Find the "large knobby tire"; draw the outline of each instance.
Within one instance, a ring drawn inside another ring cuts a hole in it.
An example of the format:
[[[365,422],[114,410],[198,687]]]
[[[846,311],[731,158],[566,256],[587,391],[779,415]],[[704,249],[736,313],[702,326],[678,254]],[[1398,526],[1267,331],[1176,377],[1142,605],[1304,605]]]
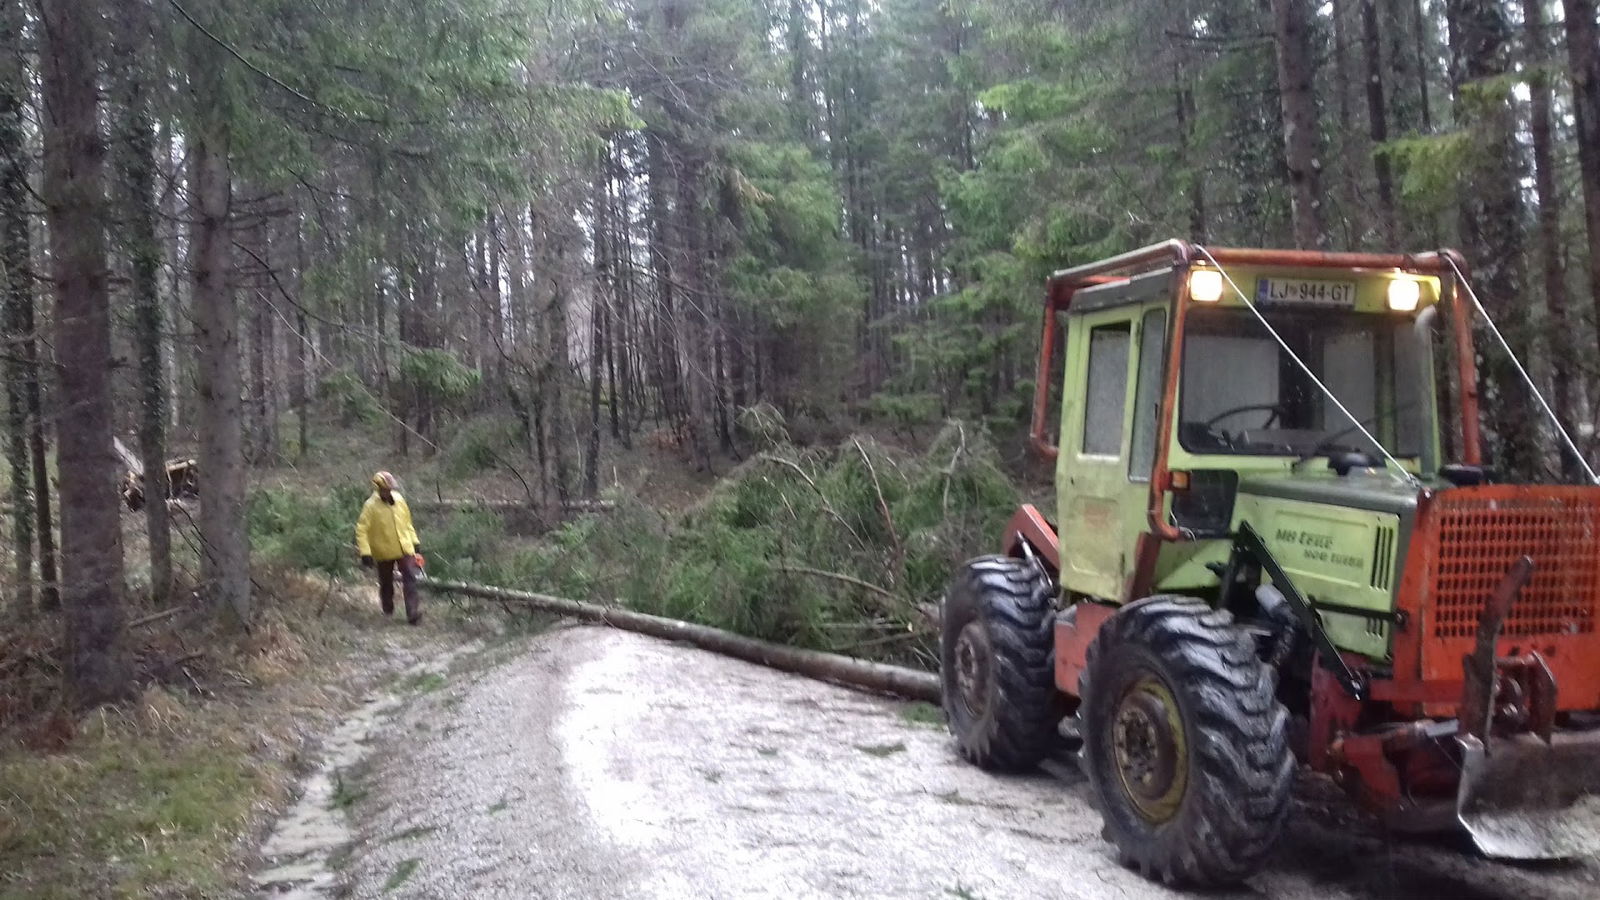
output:
[[[986,770],[1017,771],[1033,768],[1052,749],[1060,716],[1054,689],[1053,614],[1054,586],[1035,563],[1003,556],[986,556],[968,562],[957,574],[946,591],[942,611],[941,664],[943,703],[948,723],[963,757]]]
[[[1090,648],[1079,686],[1084,767],[1094,788],[1105,825],[1104,836],[1115,844],[1123,863],[1167,884],[1214,886],[1234,884],[1254,874],[1265,862],[1282,830],[1290,803],[1294,764],[1287,737],[1287,712],[1275,698],[1275,680],[1269,667],[1259,659],[1252,637],[1233,625],[1231,615],[1188,596],[1157,596],[1131,603],[1106,622]]]

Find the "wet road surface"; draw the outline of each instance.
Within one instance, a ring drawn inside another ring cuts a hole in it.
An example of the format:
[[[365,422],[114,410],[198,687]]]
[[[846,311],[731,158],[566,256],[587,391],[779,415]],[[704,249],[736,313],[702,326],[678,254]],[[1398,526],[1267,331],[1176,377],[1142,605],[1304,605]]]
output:
[[[838,688],[631,633],[573,626],[541,635],[499,659],[430,684],[372,733],[368,758],[346,776],[358,842],[338,864],[346,895],[360,898],[801,897],[964,898],[1143,898],[1184,896],[1143,880],[1117,864],[1081,780],[1069,766],[1026,777],[997,777],[958,760],[941,722],[926,723],[927,709]],[[1475,860],[1454,846],[1391,841],[1313,789],[1272,866],[1241,889],[1206,897],[1361,898],[1591,898],[1600,896],[1600,874],[1592,864],[1533,870]]]

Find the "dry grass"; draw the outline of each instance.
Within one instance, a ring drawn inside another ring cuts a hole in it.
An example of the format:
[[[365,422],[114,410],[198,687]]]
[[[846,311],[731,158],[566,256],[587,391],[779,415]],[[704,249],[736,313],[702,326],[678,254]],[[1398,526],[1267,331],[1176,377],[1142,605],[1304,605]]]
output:
[[[76,717],[45,706],[27,720],[17,718],[0,748],[0,898],[211,897],[237,887],[250,862],[255,843],[286,803],[306,744],[380,677],[491,625],[437,615],[430,621],[455,623],[414,630],[378,615],[370,591],[291,575],[263,574],[257,581],[273,587],[256,625],[248,635],[174,623],[140,637],[139,656],[146,676],[155,676],[135,701]],[[30,639],[37,669],[24,679],[32,687],[55,653],[40,635]],[[0,696],[11,696],[14,679],[0,683]],[[204,649],[203,655],[170,663]]]

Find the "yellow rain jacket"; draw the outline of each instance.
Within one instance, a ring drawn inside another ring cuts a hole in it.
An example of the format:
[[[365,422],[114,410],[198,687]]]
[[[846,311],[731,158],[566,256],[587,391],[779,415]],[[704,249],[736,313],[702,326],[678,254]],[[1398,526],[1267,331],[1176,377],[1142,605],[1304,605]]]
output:
[[[392,491],[393,505],[385,503],[376,491],[365,502],[356,526],[356,537],[359,556],[371,556],[376,561],[396,560],[414,553],[419,541],[407,503],[398,491]]]

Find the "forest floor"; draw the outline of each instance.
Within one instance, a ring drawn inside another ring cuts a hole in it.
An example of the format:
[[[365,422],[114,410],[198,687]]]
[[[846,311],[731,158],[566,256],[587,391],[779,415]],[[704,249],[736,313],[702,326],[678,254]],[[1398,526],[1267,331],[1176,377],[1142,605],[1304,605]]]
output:
[[[254,865],[257,845],[293,795],[300,794],[310,747],[326,748],[326,737],[374,689],[420,663],[429,664],[464,644],[497,642],[504,624],[499,613],[469,617],[438,607],[425,628],[408,628],[402,619],[383,619],[371,588],[264,570],[256,574],[263,611],[249,634],[171,617],[133,634],[133,654],[147,685],[135,700],[80,717],[44,708],[14,718],[0,736],[0,899],[226,896]],[[1,655],[48,667],[51,643],[41,634],[37,648],[8,646]],[[3,689],[8,698],[35,696],[13,671]]]
[[[591,627],[564,627],[516,642],[431,680],[363,728],[361,760],[347,759],[341,776],[354,843],[328,871],[331,886],[302,896],[453,898],[538,897],[1019,897],[1136,898],[1178,896],[1118,866],[1076,769],[1062,762],[1032,776],[995,777],[959,761],[935,708],[866,695],[632,634]],[[1241,890],[1206,896],[1306,898],[1591,898],[1600,893],[1600,865],[1529,868],[1487,862],[1454,845],[1389,839],[1316,782],[1306,783],[1288,836],[1271,865]]]

